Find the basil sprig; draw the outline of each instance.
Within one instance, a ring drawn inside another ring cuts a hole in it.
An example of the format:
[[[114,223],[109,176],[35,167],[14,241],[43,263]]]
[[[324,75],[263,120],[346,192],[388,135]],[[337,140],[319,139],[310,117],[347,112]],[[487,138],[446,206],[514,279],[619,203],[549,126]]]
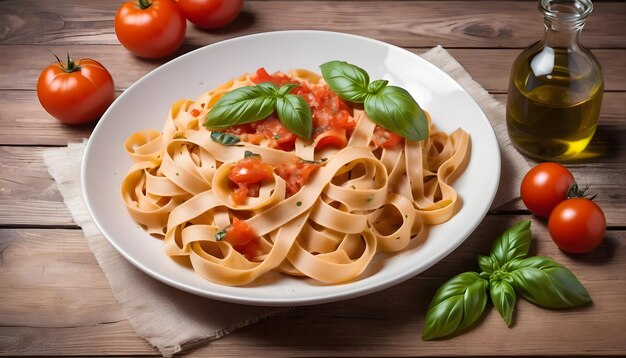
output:
[[[213,129],[227,128],[231,126],[258,121],[267,117],[276,112],[282,124],[291,132],[306,139],[310,139],[312,131],[312,115],[310,107],[302,97],[290,93],[298,84],[286,84],[280,87],[270,82],[264,82],[253,86],[247,86],[235,89],[227,93],[218,100],[208,113],[203,125],[208,128]]]
[[[428,122],[424,112],[409,92],[402,88],[388,85],[388,80],[377,80],[370,82],[368,73],[361,68],[343,61],[330,61],[320,66],[323,77],[330,89],[340,97],[351,102],[364,103],[364,111],[372,121],[389,131],[411,140],[418,141],[428,137]]]
[[[590,303],[591,299],[587,291],[571,271],[548,257],[538,256],[527,257],[532,238],[529,219],[516,223],[495,240],[489,256],[479,256],[478,260],[482,273],[468,272],[455,276],[440,287],[432,300],[426,315],[422,339],[427,340],[443,337],[463,331],[470,327],[481,317],[489,296],[494,306],[503,318],[507,326],[511,326],[516,299],[520,296],[537,305],[549,308],[567,308]]]

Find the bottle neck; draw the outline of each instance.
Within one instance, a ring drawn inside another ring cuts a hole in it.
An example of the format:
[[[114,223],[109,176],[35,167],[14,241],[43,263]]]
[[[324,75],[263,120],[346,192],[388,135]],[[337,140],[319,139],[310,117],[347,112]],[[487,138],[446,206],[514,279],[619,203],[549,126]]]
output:
[[[570,24],[566,26],[562,24],[558,24],[549,20],[545,20],[545,30],[543,38],[544,45],[553,48],[576,48],[580,47],[580,39],[584,23],[573,26]]]
[[[575,48],[580,47],[580,35],[584,26],[586,19],[593,9],[592,0],[540,0],[538,7],[544,19],[545,31],[543,41],[546,46],[554,48]]]

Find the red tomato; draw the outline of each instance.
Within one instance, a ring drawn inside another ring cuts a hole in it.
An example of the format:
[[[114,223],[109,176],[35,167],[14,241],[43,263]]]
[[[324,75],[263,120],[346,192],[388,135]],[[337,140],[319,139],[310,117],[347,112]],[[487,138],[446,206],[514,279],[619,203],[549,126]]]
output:
[[[276,116],[272,115],[266,119],[258,122],[256,128],[256,132],[262,134],[269,139],[268,147],[278,149],[289,151],[293,149],[297,138],[296,135],[289,131],[280,121]]]
[[[252,81],[258,84],[260,83],[267,82],[272,82],[273,77],[267,72],[265,68],[261,67],[256,72],[256,73],[251,76]]]
[[[572,198],[562,202],[555,207],[549,217],[548,224],[548,228],[551,238],[560,249],[569,253],[584,253],[592,250],[598,246],[603,240],[606,232],[606,218],[601,208],[594,202],[585,198]]]
[[[63,63],[57,58],[58,62],[47,67],[41,72],[37,84],[37,93],[40,103],[46,111],[61,122],[69,124],[79,124],[88,122],[98,119],[110,105],[115,98],[113,78],[103,65],[93,59],[82,59],[75,62],[68,56],[68,63]]]
[[[548,217],[555,206],[561,202],[567,199],[567,194],[570,188],[575,182],[574,176],[566,168],[559,164],[550,162],[546,162],[539,164],[531,169],[523,179],[520,190],[521,198],[528,209],[535,214],[544,217]]]
[[[232,244],[236,251],[240,252],[249,260],[253,258],[258,254],[259,244],[259,239],[250,226],[246,222],[234,217],[231,227],[227,231],[226,236],[226,240]]]
[[[372,140],[375,146],[382,147],[387,149],[392,148],[397,144],[401,142],[403,138],[402,137],[383,128],[377,125],[375,128],[373,135]]]
[[[177,0],[187,19],[197,26],[204,29],[214,29],[225,26],[234,20],[240,12],[243,5],[244,0]]]
[[[247,184],[256,183],[269,178],[273,177],[273,167],[270,165],[263,162],[260,156],[251,156],[238,162],[233,166],[229,175],[230,180],[237,184]]]
[[[286,181],[286,188],[289,195],[292,195],[298,192],[307,182],[316,169],[324,164],[305,161],[295,157],[293,161],[281,163],[276,169],[277,174]]]
[[[120,43],[131,52],[137,56],[147,58],[159,58],[169,55],[179,48],[183,41],[186,29],[186,19],[180,7],[172,0],[139,0],[139,4],[133,1],[125,2],[117,11],[114,22],[115,32]]]
[[[231,196],[233,200],[236,204],[243,204],[248,196],[251,196],[258,193],[259,185],[260,182],[273,176],[273,167],[270,165],[263,162],[259,156],[251,156],[236,163],[231,169],[229,175],[229,179],[238,186],[232,193]]]

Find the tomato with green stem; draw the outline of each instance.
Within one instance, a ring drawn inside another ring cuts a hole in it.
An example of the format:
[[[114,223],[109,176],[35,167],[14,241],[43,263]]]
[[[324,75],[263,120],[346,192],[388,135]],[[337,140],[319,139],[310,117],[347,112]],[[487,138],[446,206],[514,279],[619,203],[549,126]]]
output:
[[[573,198],[561,202],[552,211],[548,220],[548,230],[552,239],[559,248],[564,251],[570,253],[583,253],[588,252],[596,248],[603,241],[606,231],[606,219],[602,210],[597,204],[590,200],[585,198]]]
[[[111,75],[102,64],[92,59],[87,58],[73,61],[68,53],[66,64],[55,55],[57,62],[46,67],[39,76],[37,84],[37,95],[42,106],[47,112],[60,121],[67,124],[80,124],[89,122],[99,119],[115,98],[114,83]]]
[[[145,58],[160,58],[169,55],[178,49],[183,42],[186,30],[186,18],[179,6],[174,0],[138,0],[138,2],[130,1],[123,3],[116,12],[114,24],[116,36],[122,45],[137,56]]]

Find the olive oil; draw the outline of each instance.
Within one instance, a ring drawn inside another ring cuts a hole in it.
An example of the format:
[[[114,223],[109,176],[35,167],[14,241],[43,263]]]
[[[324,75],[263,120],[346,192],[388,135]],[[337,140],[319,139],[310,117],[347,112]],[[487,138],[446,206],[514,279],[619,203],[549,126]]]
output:
[[[530,46],[519,55],[513,64],[509,86],[506,117],[509,136],[516,148],[525,155],[536,159],[562,161],[574,158],[587,147],[596,130],[601,106],[604,86],[602,70],[595,56],[579,43],[579,35],[584,23],[585,18],[591,10],[581,6],[591,3],[586,0],[540,0],[540,8],[544,13],[546,28],[544,39]],[[576,11],[588,11],[582,16]],[[553,8],[558,5],[558,12]]]
[[[554,68],[550,73],[536,76],[533,72],[529,63],[537,54],[530,53],[516,61],[507,103],[507,125],[510,138],[517,148],[526,155],[542,160],[564,160],[575,156],[585,149],[596,131],[603,93],[603,85],[601,74],[577,55],[568,54],[566,49],[554,49]],[[573,66],[579,66],[574,75],[569,68]]]

